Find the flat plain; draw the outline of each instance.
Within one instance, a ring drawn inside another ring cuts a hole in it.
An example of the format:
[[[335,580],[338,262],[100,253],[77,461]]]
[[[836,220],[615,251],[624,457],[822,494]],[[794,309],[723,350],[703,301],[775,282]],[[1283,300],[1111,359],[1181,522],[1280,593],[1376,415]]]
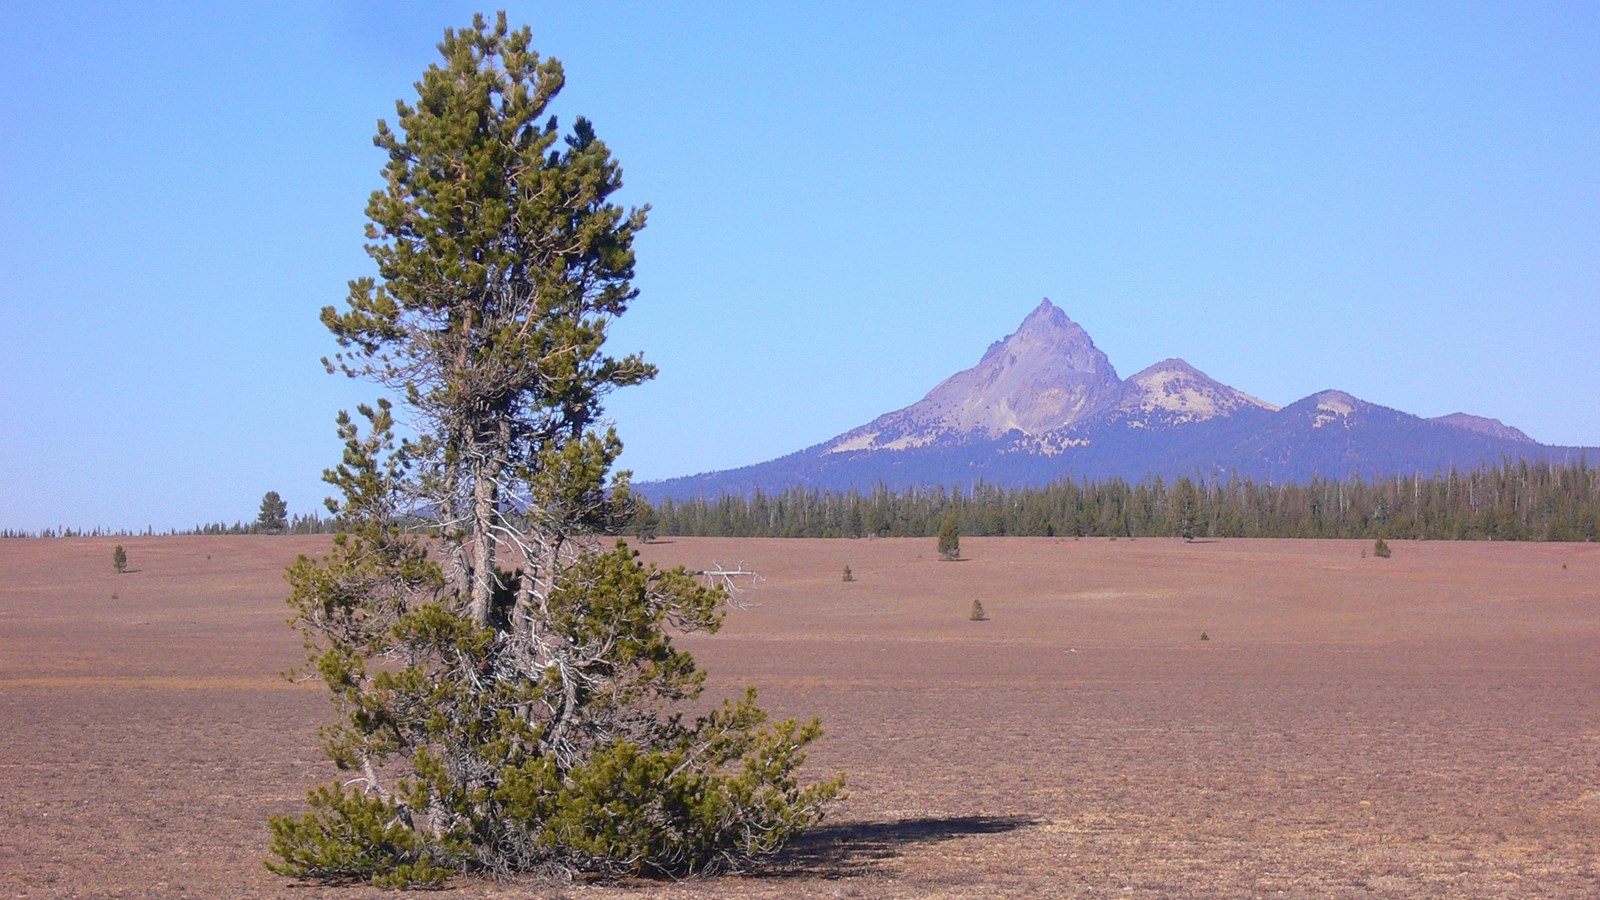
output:
[[[645,559],[699,569],[740,563],[760,573],[718,635],[684,638],[710,675],[708,698],[759,686],[763,704],[780,716],[820,716],[827,729],[806,766],[812,776],[845,770],[850,792],[819,829],[758,874],[710,880],[529,887],[458,878],[451,896],[853,897],[1116,896],[1600,896],[1600,545],[1394,542],[1392,559],[1374,559],[1365,541],[964,538],[962,562],[936,561],[933,539],[741,540],[667,538],[641,548]],[[328,541],[324,536],[0,540],[0,897],[371,897],[369,888],[297,884],[265,871],[266,817],[300,810],[306,788],[337,776],[317,750],[315,732],[330,712],[320,688],[278,677],[301,660],[300,637],[285,624],[283,566]],[[127,547],[129,572],[112,571],[112,547]],[[969,620],[973,600],[981,600],[989,621]]]

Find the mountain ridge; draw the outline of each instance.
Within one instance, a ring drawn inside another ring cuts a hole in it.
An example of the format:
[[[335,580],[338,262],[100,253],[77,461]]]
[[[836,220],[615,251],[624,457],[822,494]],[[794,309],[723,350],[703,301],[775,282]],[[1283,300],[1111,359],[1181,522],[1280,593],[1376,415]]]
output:
[[[1124,379],[1084,329],[1046,298],[1025,317],[1016,331],[988,346],[976,365],[945,378],[918,401],[834,437],[766,462],[727,470],[640,483],[637,488],[652,498],[774,491],[796,486],[838,490],[969,484],[979,480],[1007,487],[1035,486],[1066,478],[1142,480],[1151,477],[1243,475],[1285,481],[1418,474],[1508,459],[1571,460],[1591,448],[1548,447],[1496,419],[1462,413],[1426,419],[1328,388],[1282,408],[1218,381],[1178,357],[1164,359]]]

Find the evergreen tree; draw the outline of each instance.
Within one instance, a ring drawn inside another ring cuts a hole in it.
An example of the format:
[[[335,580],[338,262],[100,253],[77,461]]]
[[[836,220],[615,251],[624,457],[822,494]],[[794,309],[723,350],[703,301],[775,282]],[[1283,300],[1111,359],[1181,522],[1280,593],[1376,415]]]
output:
[[[948,561],[954,561],[960,558],[959,522],[954,511],[948,511],[944,517],[937,537],[937,551],[941,560]]]
[[[660,525],[660,518],[652,505],[643,497],[634,498],[635,508],[633,520],[633,529],[636,536],[641,542],[647,544],[653,541],[659,533]]]
[[[402,398],[418,438],[398,440],[388,400],[340,416],[344,460],[326,476],[344,498],[329,505],[344,529],[323,559],[300,558],[289,570],[291,606],[340,717],[323,731],[324,751],[347,775],[311,793],[306,815],[272,819],[272,870],[289,876],[401,886],[438,885],[450,872],[676,875],[743,868],[817,822],[843,780],[803,786],[796,775],[818,722],[770,724],[751,693],[691,720],[674,709],[699,697],[705,676],[668,633],[717,630],[727,598],[682,571],[643,566],[622,543],[606,550],[597,536],[625,528],[634,514],[625,479],[608,474],[622,445],[600,419],[603,395],[654,375],[640,357],[613,358],[601,352],[608,323],[635,299],[633,241],[646,212],[620,208],[608,199],[621,185],[620,168],[583,118],[563,137],[547,108],[563,84],[562,66],[531,51],[529,29],[510,31],[503,15],[445,35],[440,62],[425,72],[416,105],[398,104],[398,130],[380,121],[376,143],[387,152],[386,187],[370,198],[369,250],[379,276],[352,281],[347,310],[322,312],[343,351],[328,367],[375,380]]]
[[[1187,477],[1183,477],[1173,484],[1171,504],[1174,527],[1177,535],[1186,541],[1191,541],[1195,537],[1199,502],[1197,490],[1192,480]]]
[[[128,560],[126,552],[123,546],[119,544],[114,549],[112,559],[114,569],[118,574],[122,574],[126,571]]]
[[[268,491],[263,497],[255,526],[255,530],[266,533],[279,534],[287,530],[288,526],[287,504],[276,491]]]

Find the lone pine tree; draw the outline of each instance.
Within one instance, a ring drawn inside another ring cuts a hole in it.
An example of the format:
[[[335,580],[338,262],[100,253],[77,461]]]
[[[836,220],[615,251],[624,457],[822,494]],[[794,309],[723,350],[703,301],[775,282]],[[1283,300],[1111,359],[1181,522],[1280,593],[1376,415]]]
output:
[[[263,496],[255,526],[257,531],[273,534],[282,533],[288,529],[287,504],[276,491],[269,491]]]
[[[937,538],[937,551],[941,560],[954,561],[960,558],[959,526],[956,516],[953,512],[948,512],[943,519]]]
[[[323,730],[323,750],[344,775],[311,793],[305,815],[273,818],[270,868],[285,875],[398,887],[436,885],[451,873],[669,875],[741,869],[816,823],[843,779],[802,786],[797,772],[819,723],[770,722],[750,692],[694,719],[676,708],[700,696],[705,676],[671,636],[719,628],[727,597],[682,570],[642,565],[625,545],[602,543],[634,517],[625,475],[610,476],[622,444],[600,419],[603,395],[655,374],[641,358],[602,353],[608,323],[635,299],[633,237],[645,223],[645,209],[625,210],[608,199],[621,185],[620,167],[581,117],[564,136],[547,108],[564,84],[561,65],[531,50],[529,29],[509,30],[503,15],[446,34],[412,104],[398,103],[397,129],[380,121],[375,141],[387,154],[386,186],[370,197],[367,248],[379,276],[352,281],[346,309],[321,314],[343,349],[328,368],[374,380],[399,398],[415,438],[397,437],[394,406],[384,399],[339,418],[345,456],[325,477],[343,494],[329,505],[343,527],[327,557],[299,559],[289,570],[290,602],[308,647],[310,670],[325,681],[339,717]]]
[[[1186,541],[1192,541],[1195,537],[1198,518],[1199,496],[1198,491],[1193,481],[1187,477],[1180,477],[1174,485],[1172,501],[1172,517],[1177,535]]]

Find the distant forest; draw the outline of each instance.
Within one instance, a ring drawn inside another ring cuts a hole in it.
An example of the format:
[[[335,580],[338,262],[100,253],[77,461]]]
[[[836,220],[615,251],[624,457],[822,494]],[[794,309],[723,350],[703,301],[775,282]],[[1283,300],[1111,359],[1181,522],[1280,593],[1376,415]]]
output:
[[[1009,489],[979,482],[972,487],[834,492],[795,488],[777,493],[642,504],[632,532],[644,536],[805,537],[809,538],[924,537],[936,535],[947,512],[955,515],[961,535],[1245,537],[1545,541],[1600,541],[1600,472],[1583,460],[1567,464],[1519,461],[1422,477],[1270,484],[1246,478],[1153,480],[1132,485],[1120,479],[1093,482],[1064,480],[1045,487]],[[281,531],[268,532],[253,522],[215,523],[167,532],[173,534],[329,533],[339,530],[336,518],[292,516]],[[0,530],[0,538],[125,536],[133,532],[59,528],[35,532]]]
[[[311,515],[299,515],[288,519],[284,528],[267,528],[255,521],[216,522],[162,532],[149,528],[142,531],[66,527],[50,528],[35,532],[23,530],[0,530],[0,538],[115,537],[168,535],[234,535],[257,534],[321,534],[339,531],[337,519]]]
[[[969,490],[943,488],[831,492],[795,488],[779,493],[677,501],[665,500],[640,515],[640,535],[763,537],[926,537],[936,534],[947,512],[955,515],[962,535],[1255,537],[1477,540],[1589,541],[1600,539],[1600,472],[1583,460],[1569,464],[1518,461],[1426,476],[1266,485],[1247,478],[1182,478],[1130,484],[1120,479],[1091,482],[1061,481],[1046,487],[1009,489],[979,482]]]

